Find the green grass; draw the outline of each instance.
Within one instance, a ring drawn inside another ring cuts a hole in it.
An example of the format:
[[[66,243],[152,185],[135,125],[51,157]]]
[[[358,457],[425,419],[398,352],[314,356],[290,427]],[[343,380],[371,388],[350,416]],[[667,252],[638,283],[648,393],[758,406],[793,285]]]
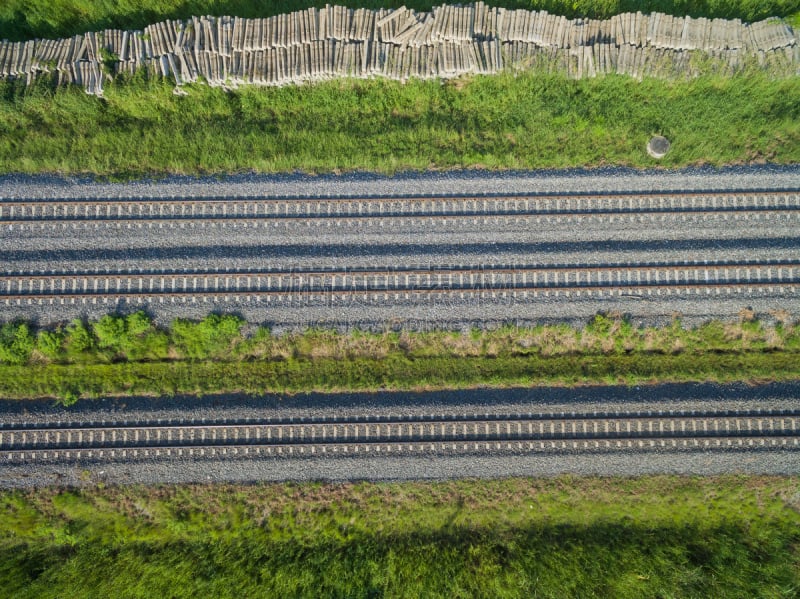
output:
[[[254,0],[5,0],[0,7],[0,37],[16,41],[32,38],[58,38],[106,28],[141,29],[147,25],[164,19],[185,18],[194,15],[232,15],[244,17],[264,17],[307,8],[311,6],[323,7],[326,3],[301,0],[263,2]],[[541,10],[570,17],[581,16],[596,18],[607,18],[619,13],[639,10],[646,13],[656,11],[681,16],[735,18],[752,21],[772,16],[784,17],[800,11],[800,0],[500,0],[489,3],[495,6]],[[365,7],[371,8],[407,6],[419,10],[427,10],[441,3],[422,0],[362,0],[354,3],[342,3],[352,8]]]
[[[82,397],[143,394],[201,394],[235,392],[251,393],[399,389],[441,389],[485,386],[578,385],[584,384],[704,381],[772,381],[800,379],[800,326],[778,311],[775,325],[764,324],[745,309],[738,322],[713,322],[688,330],[677,321],[664,328],[637,328],[621,317],[598,315],[581,330],[567,326],[503,327],[494,331],[349,333],[319,330],[275,336],[266,328],[257,328],[250,336],[242,333],[244,322],[233,316],[211,316],[199,322],[177,320],[167,329],[157,328],[142,312],[127,316],[108,316],[91,323],[76,322],[36,332],[28,323],[8,323],[0,327],[0,396],[11,398],[55,397],[68,404]]]
[[[0,172],[48,172],[130,176],[172,173],[196,174],[244,171],[274,172],[299,170],[321,172],[356,169],[390,172],[405,169],[468,167],[501,168],[559,168],[615,164],[640,167],[761,162],[794,163],[800,158],[800,77],[774,79],[755,71],[730,78],[707,76],[691,81],[634,80],[620,75],[576,82],[561,75],[533,71],[518,75],[478,76],[442,85],[437,82],[343,81],[276,89],[242,88],[231,93],[200,85],[192,87],[188,97],[174,97],[170,83],[143,79],[107,87],[105,101],[85,95],[80,89],[52,90],[43,82],[27,92],[18,84],[0,83]],[[658,132],[672,140],[671,152],[659,163],[645,153],[647,139]]]
[[[0,397],[13,398],[58,397],[70,402],[80,396],[203,394],[240,392],[254,394],[277,392],[408,390],[549,385],[630,384],[703,381],[734,382],[788,381],[800,379],[800,354],[793,352],[773,353],[748,352],[725,354],[720,353],[667,355],[657,354],[502,357],[425,357],[414,359],[396,355],[378,360],[368,358],[299,360],[292,359],[280,362],[175,362],[90,365],[68,365],[0,366]]]
[[[479,597],[631,597],[796,597],[800,586],[800,482],[799,478],[731,477],[692,478],[661,476],[636,479],[564,478],[541,480],[454,481],[441,483],[228,485],[97,488],[0,493],[0,596],[9,598],[102,597]]]

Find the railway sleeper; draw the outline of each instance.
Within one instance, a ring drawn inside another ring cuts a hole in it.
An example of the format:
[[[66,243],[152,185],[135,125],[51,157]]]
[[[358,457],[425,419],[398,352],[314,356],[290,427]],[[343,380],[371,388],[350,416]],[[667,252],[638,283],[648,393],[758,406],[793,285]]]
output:
[[[279,445],[315,445],[321,443],[335,443],[339,444],[356,443],[363,444],[431,442],[545,441],[556,440],[629,440],[669,438],[673,439],[759,437],[780,437],[795,436],[800,438],[800,432],[797,428],[743,429],[734,430],[727,428],[697,430],[661,429],[650,431],[627,431],[623,430],[579,431],[474,433],[381,435],[377,434],[347,434],[329,435],[313,434],[309,432],[268,436],[263,433],[257,436],[250,432],[228,437],[185,438],[146,438],[136,441],[130,439],[69,441],[54,442],[50,441],[38,442],[34,441],[0,442],[0,451],[45,450],[109,449],[157,447],[211,447],[250,445],[258,446]]]

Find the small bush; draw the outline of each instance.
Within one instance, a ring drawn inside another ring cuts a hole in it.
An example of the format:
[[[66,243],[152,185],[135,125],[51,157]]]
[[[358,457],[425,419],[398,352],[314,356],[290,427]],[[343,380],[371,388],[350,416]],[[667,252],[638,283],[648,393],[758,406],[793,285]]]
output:
[[[65,356],[68,361],[82,361],[91,357],[91,353],[96,345],[96,341],[91,331],[83,321],[76,319],[69,324],[66,329],[66,338],[64,344]]]
[[[36,344],[35,338],[31,333],[27,323],[17,323],[5,323],[0,329],[0,361],[9,364],[22,364],[27,363]]]
[[[60,390],[59,394],[55,401],[56,404],[66,408],[76,404],[80,398],[80,392],[75,386],[70,386],[70,387]]]
[[[178,353],[183,357],[195,360],[214,358],[231,358],[233,346],[238,342],[242,341],[241,329],[244,324],[242,319],[233,315],[227,315],[211,314],[199,322],[182,319],[177,319],[172,322],[170,333],[171,339]]]
[[[126,316],[116,315],[106,315],[92,325],[92,330],[97,340],[98,347],[102,350],[101,355],[110,361],[119,360],[139,361],[143,360],[162,359],[168,355],[169,347],[169,338],[163,331],[156,330],[150,318],[142,310]]]
[[[52,361],[59,361],[64,359],[64,343],[66,335],[60,328],[54,331],[44,330],[39,331],[36,338],[36,349],[45,357]]]

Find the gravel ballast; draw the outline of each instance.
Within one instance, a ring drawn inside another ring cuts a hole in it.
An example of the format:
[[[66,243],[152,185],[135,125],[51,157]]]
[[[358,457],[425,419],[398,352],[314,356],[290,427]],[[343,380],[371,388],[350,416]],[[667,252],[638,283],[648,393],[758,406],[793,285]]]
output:
[[[675,171],[663,170],[643,171],[622,168],[576,169],[556,171],[504,171],[457,170],[437,172],[403,173],[392,177],[366,173],[353,173],[342,175],[310,175],[300,174],[268,175],[239,175],[217,178],[171,177],[156,181],[140,181],[125,183],[98,183],[89,179],[42,176],[10,175],[0,178],[0,199],[46,198],[169,197],[193,197],[336,196],[377,195],[381,196],[483,194],[602,192],[631,191],[740,190],[797,189],[800,165],[764,166],[716,168],[708,167]]]

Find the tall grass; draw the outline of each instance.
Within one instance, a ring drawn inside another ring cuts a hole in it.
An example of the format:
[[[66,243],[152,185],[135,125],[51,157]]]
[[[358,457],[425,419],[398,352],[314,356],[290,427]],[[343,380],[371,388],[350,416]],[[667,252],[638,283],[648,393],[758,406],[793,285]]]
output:
[[[225,485],[101,488],[0,493],[0,596],[18,599],[61,597],[465,597],[749,597],[793,597],[800,586],[800,520],[797,478],[743,477],[688,478],[660,476],[635,479],[561,478],[546,480],[453,481],[444,483]],[[87,483],[95,476],[86,470]]]
[[[437,82],[341,81],[276,89],[243,88],[230,92],[198,85],[185,97],[174,96],[170,83],[137,77],[133,82],[109,86],[105,101],[88,96],[78,89],[51,90],[44,81],[29,91],[8,82],[0,86],[0,172],[54,172],[128,176],[167,173],[322,171],[365,169],[387,172],[435,167],[540,168],[615,165],[676,167],[703,163],[722,164],[769,161],[787,164],[800,160],[800,78],[773,79],[761,72],[727,78],[708,76],[691,81],[634,80],[620,75],[576,82],[558,74],[528,72],[517,75],[477,76],[443,85]],[[649,137],[659,132],[672,140],[671,151],[660,163],[649,157],[644,148]]]
[[[245,17],[265,17],[315,6],[322,7],[326,2],[307,0],[285,0],[266,2],[255,0],[5,0],[0,6],[0,37],[18,41],[31,38],[51,38],[64,37],[107,28],[140,29],[147,25],[164,19],[186,18],[192,15],[231,15]],[[651,12],[656,11],[681,16],[725,18],[739,18],[746,21],[755,21],[771,16],[784,17],[800,11],[800,0],[493,0],[489,5],[534,10],[546,10],[551,13],[574,17],[607,18],[619,13],[633,11]],[[405,6],[419,10],[427,10],[442,2],[427,0],[360,0],[356,2],[339,2],[353,8],[363,7],[372,8]]]

